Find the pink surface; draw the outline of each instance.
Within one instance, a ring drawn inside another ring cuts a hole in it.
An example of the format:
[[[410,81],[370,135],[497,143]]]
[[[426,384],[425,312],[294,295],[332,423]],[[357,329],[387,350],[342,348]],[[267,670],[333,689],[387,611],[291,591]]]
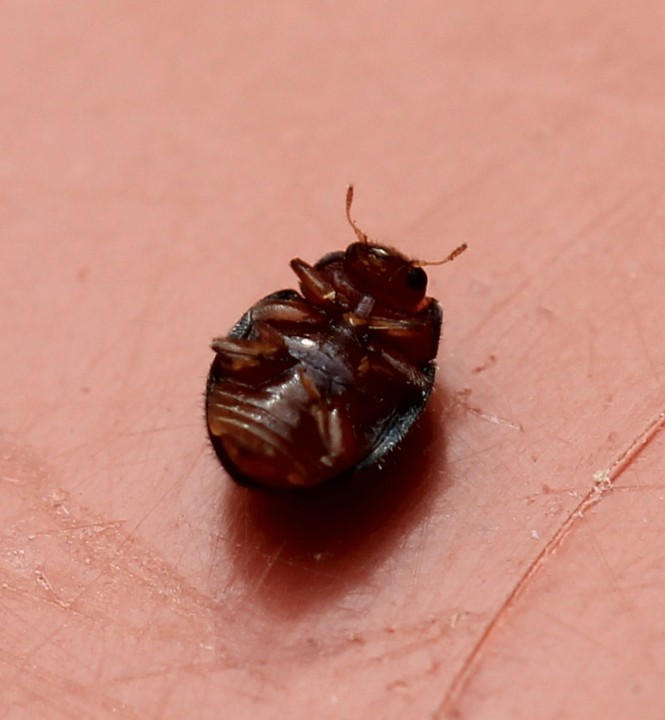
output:
[[[0,718],[202,718],[662,718],[665,707],[664,521],[665,327],[663,323],[665,8],[645,1],[371,4],[229,3],[44,2],[2,3],[0,314],[3,359],[0,383]],[[310,501],[261,497],[231,485],[207,447],[201,404],[212,336],[224,332],[258,297],[294,283],[287,261],[296,255],[311,261],[352,241],[342,208],[347,181],[356,183],[355,217],[371,236],[421,258],[438,259],[464,240],[471,248],[451,266],[430,269],[430,291],[442,301],[446,314],[437,391],[428,417],[384,474]]]

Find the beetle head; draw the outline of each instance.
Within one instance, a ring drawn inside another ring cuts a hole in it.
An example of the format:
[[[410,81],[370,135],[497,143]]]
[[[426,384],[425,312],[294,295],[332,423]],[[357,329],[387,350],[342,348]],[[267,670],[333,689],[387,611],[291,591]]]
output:
[[[406,311],[415,310],[424,298],[427,287],[427,276],[424,270],[397,251],[389,247],[363,242],[355,242],[347,248],[344,260],[344,268],[347,275],[357,289],[364,294],[370,295],[390,307]]]
[[[352,218],[350,212],[353,199],[353,186],[349,185],[346,196],[346,217],[359,240],[347,248],[344,260],[344,268],[347,275],[359,291],[372,296],[396,310],[415,311],[424,299],[427,287],[427,276],[422,266],[443,264],[452,260],[468,248],[465,243],[458,247],[442,260],[433,262],[410,260],[395,249],[370,242],[368,236],[358,226]]]

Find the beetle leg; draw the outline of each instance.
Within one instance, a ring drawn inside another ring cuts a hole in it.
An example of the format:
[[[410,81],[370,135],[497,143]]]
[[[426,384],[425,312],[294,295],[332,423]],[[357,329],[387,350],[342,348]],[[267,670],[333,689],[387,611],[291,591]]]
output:
[[[357,368],[359,376],[362,377],[371,371],[378,371],[391,376],[404,380],[409,384],[421,388],[427,387],[428,379],[426,375],[407,358],[396,350],[392,349],[382,348],[378,350],[375,349],[375,353],[371,356],[364,356]]]
[[[317,406],[317,410],[314,414],[319,434],[327,452],[319,457],[319,462],[328,467],[333,466],[338,459],[342,456],[349,437],[353,437],[352,430],[348,421],[340,412],[340,407],[324,408]]]
[[[354,316],[348,321],[353,325],[363,326],[367,331],[383,333],[402,339],[411,336],[417,336],[421,334],[426,324],[417,320],[409,319],[391,318],[375,316],[371,316],[366,319]]]
[[[294,258],[290,263],[300,282],[302,292],[305,297],[312,302],[319,304],[326,305],[333,303],[336,297],[336,293],[333,287],[323,276],[320,272],[299,258]]]
[[[257,340],[225,337],[219,337],[212,340],[211,347],[216,353],[222,365],[226,370],[239,372],[248,368],[255,367],[265,360],[275,360],[285,353],[285,347],[275,330],[260,328],[259,332],[261,337]]]
[[[396,318],[372,316],[359,328],[367,333],[367,340],[370,345],[393,348],[408,358],[416,365],[434,358],[437,351],[439,335],[439,326],[427,321],[427,318]]]
[[[258,303],[252,310],[252,320],[256,323],[267,324],[273,327],[280,327],[304,324],[318,324],[325,321],[325,317],[320,310],[301,298],[296,299],[273,300],[263,303]]]
[[[314,382],[305,369],[300,369],[300,380],[310,400],[309,411],[315,422],[318,434],[324,449],[323,453],[318,458],[319,462],[326,467],[332,467],[344,453],[344,448],[348,447],[353,437],[353,429],[342,410],[342,402],[338,399],[324,399]]]
[[[331,405],[321,402],[313,404],[310,408],[311,415],[314,419],[320,439],[325,450],[318,459],[321,464],[327,467],[333,467],[343,456],[347,447],[352,447],[354,436],[353,429],[339,401]]]
[[[322,404],[322,397],[319,391],[311,377],[305,369],[301,367],[298,369],[300,382],[309,397],[310,401],[315,404]]]

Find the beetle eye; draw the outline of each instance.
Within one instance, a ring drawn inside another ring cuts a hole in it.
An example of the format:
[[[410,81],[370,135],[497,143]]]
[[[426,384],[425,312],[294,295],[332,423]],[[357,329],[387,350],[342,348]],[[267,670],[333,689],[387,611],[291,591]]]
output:
[[[422,268],[413,266],[409,268],[407,275],[407,285],[409,289],[416,291],[424,291],[427,285],[427,277],[425,272]]]

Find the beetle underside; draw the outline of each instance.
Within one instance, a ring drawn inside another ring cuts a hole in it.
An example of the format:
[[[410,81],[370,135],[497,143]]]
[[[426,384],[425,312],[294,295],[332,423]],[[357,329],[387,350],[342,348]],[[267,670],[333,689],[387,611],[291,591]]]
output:
[[[207,380],[206,409],[209,437],[220,460],[233,479],[244,485],[275,488],[310,488],[376,464],[402,440],[422,411],[432,390],[442,318],[441,308],[435,299],[426,296],[427,276],[422,266],[449,262],[466,249],[465,243],[438,262],[412,261],[393,248],[372,243],[350,216],[353,188],[347,188],[346,216],[357,238],[344,252],[331,252],[313,266],[297,258],[290,263],[299,280],[301,293],[289,289],[267,296],[248,311],[226,337],[216,338],[211,345],[216,354]]]
[[[228,336],[213,341],[216,356],[208,379],[207,414],[209,434],[216,453],[231,476],[242,484],[277,488],[312,487],[374,464],[398,444],[421,412],[430,393],[435,373],[433,358],[437,347],[442,314],[438,303],[430,298],[417,313],[394,312],[380,306],[370,298],[346,287],[346,301],[317,304],[289,289],[261,299],[239,322]],[[310,271],[323,270],[334,277],[340,275],[340,254],[332,254],[308,271],[306,282],[312,283]]]

